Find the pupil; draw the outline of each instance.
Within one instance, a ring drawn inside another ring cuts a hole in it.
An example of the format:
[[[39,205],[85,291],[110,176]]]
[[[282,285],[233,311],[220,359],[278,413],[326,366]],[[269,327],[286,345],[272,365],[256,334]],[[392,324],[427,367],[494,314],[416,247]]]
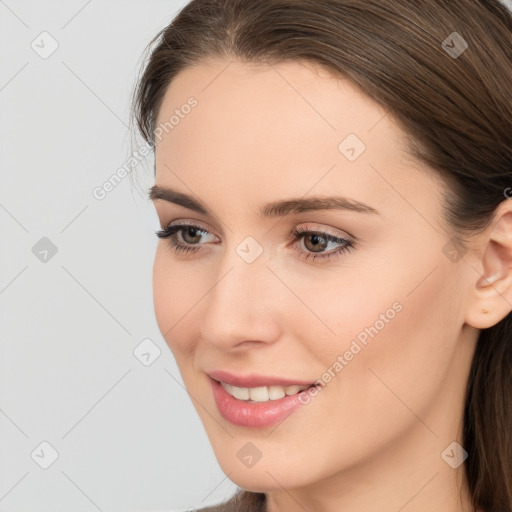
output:
[[[197,229],[193,227],[190,227],[185,230],[185,234],[189,236],[193,239],[200,235],[197,234],[198,230]],[[197,241],[196,239],[195,241]]]
[[[313,248],[318,248],[321,250],[325,248],[326,244],[327,243],[322,243],[323,237],[320,236],[316,234],[313,234],[308,237],[312,242]],[[314,251],[317,252],[321,252],[319,251]]]

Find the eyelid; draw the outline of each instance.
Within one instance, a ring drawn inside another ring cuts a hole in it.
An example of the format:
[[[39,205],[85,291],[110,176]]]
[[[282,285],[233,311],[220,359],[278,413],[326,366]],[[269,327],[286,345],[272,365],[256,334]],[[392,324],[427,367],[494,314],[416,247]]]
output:
[[[294,241],[296,233],[317,233],[329,235],[336,238],[347,239],[354,242],[358,239],[346,231],[332,232],[329,227],[322,227],[324,226],[306,224],[298,226],[292,229],[287,238]],[[218,237],[208,228],[202,225],[201,221],[191,220],[182,220],[178,219],[167,223],[161,223],[162,230],[176,226],[190,226],[197,227],[214,236],[218,239]]]
[[[168,223],[161,224],[162,229],[171,228],[177,226],[190,226],[199,228],[204,231],[218,238],[209,227],[205,227],[200,221],[192,220],[182,220],[178,219]]]
[[[322,226],[306,224],[305,226],[303,225],[297,227],[292,230],[292,233],[295,232],[320,233],[328,235],[336,238],[349,239],[352,241],[356,242],[356,237],[351,234],[347,231],[338,230],[334,233],[331,228]]]

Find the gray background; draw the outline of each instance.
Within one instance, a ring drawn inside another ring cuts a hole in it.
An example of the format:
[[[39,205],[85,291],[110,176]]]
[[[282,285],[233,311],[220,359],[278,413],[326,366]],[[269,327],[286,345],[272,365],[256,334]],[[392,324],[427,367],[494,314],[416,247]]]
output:
[[[112,0],[34,1],[0,0],[0,390],[0,511],[143,511],[185,510],[215,503],[230,496],[236,488],[220,470],[196,413],[182,385],[179,373],[154,319],[151,276],[158,220],[144,192],[152,183],[153,160],[149,156],[100,202],[91,193],[127,162],[133,147],[128,125],[130,97],[143,50],[151,38],[166,25],[185,1],[157,0]],[[142,353],[150,353],[137,360],[133,350],[147,338]],[[46,470],[41,467],[52,462],[52,450],[41,442],[49,443],[59,456]],[[47,57],[52,44],[58,44],[57,50]],[[39,36],[45,30],[52,36]]]
[[[105,182],[130,157],[129,101],[143,50],[151,38],[168,23],[184,1],[99,1],[8,1],[0,3],[0,341],[0,511],[72,511],[185,510],[214,503],[231,495],[235,488],[219,468],[198,417],[186,392],[171,354],[160,333],[154,316],[151,278],[158,220],[144,192],[153,182],[151,156],[132,171],[134,184],[128,176],[101,201],[94,198],[91,191]],[[141,363],[132,352],[147,337],[162,353],[149,367]],[[60,45],[52,55],[44,59],[30,47],[34,38],[37,51],[50,50],[51,41],[37,36],[46,30]],[[33,254],[32,248],[45,236],[57,247],[57,254]],[[45,470],[39,464],[51,462],[51,452],[42,442],[47,441],[59,454],[55,462]]]

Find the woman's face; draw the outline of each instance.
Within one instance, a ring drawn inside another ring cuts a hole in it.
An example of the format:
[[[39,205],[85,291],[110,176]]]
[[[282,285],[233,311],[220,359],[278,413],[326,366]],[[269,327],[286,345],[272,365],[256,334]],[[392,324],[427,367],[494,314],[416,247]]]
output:
[[[451,248],[441,213],[442,182],[406,155],[404,134],[386,113],[348,82],[296,62],[258,68],[240,62],[214,61],[182,71],[167,90],[157,118],[156,186],[191,197],[203,210],[175,203],[158,191],[153,200],[162,226],[193,225],[196,229],[183,228],[170,238],[190,250],[176,252],[168,238],[159,240],[154,266],[154,303],[158,325],[172,352],[223,470],[239,486],[258,492],[332,483],[338,474],[351,475],[366,467],[378,473],[400,462],[426,484],[434,466],[441,472],[453,472],[440,453],[458,437],[465,389],[477,331],[465,325],[464,292],[474,274]],[[286,384],[318,385],[297,395],[281,398]],[[217,380],[256,390],[235,390],[239,399],[232,397]],[[374,475],[365,472],[369,485]]]

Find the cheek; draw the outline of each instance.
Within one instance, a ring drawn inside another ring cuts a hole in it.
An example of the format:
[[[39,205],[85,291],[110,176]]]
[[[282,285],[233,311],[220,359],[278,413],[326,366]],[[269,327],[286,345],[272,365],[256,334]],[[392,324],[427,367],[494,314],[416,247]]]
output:
[[[178,357],[180,352],[186,348],[190,350],[192,346],[189,339],[182,335],[187,322],[187,314],[192,313],[191,309],[200,299],[204,292],[197,280],[197,276],[192,266],[185,267],[174,262],[163,240],[157,249],[153,266],[153,300],[156,320],[161,333],[174,355]]]
[[[290,316],[282,319],[287,329],[294,325],[298,343],[308,347],[309,355],[313,361],[320,361],[326,369],[335,361],[337,357],[352,349],[352,353],[347,355],[351,361],[356,351],[361,356],[363,348],[370,345],[371,340],[380,338],[403,313],[403,284],[399,276],[391,276],[389,269],[385,272],[380,271],[374,262],[353,265],[351,260],[347,264],[341,263],[339,268],[329,272],[325,270],[284,275],[284,279],[308,307],[309,311],[294,298],[290,302],[288,310]],[[388,279],[381,279],[382,274],[386,275]]]
[[[300,287],[308,305],[330,327],[330,331],[323,329],[322,324],[310,315],[297,316],[302,342],[308,346],[308,355],[322,370],[321,380],[326,382],[326,391],[332,386],[344,404],[366,404],[361,406],[368,414],[370,410],[394,410],[398,413],[410,414],[393,392],[408,404],[415,404],[423,410],[440,390],[443,382],[449,372],[463,321],[460,308],[462,292],[457,283],[460,278],[453,266],[437,249],[436,240],[421,252],[393,251],[382,255],[379,259],[356,268],[349,268],[327,280],[322,280],[322,285],[310,280],[308,294],[305,288]],[[299,286],[302,279],[298,278],[295,285]],[[321,339],[316,333],[322,332]]]
[[[346,302],[343,306],[344,310],[353,313],[354,322],[348,320],[340,339],[339,350],[331,352],[331,360],[335,362],[337,354],[348,356],[335,385],[341,401],[360,419],[359,427],[366,425],[371,431],[372,419],[380,411],[383,431],[395,432],[416,420],[410,409],[421,417],[432,406],[443,391],[443,384],[449,376],[453,359],[456,351],[459,331],[459,306],[460,296],[456,293],[451,268],[441,265],[413,292],[411,286],[405,293],[400,282],[390,279],[387,287],[369,295],[366,301],[360,300],[358,306]],[[389,422],[387,430],[384,422]]]

